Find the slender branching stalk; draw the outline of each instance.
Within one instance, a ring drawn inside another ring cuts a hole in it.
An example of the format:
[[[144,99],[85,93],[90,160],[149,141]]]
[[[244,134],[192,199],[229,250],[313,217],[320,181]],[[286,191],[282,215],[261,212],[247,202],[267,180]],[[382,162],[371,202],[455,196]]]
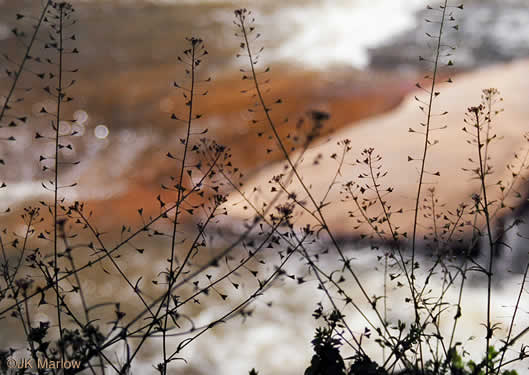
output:
[[[266,103],[262,92],[260,86],[255,66],[257,62],[254,58],[253,55],[249,38],[249,34],[254,30],[252,26],[248,29],[248,11],[245,9],[237,9],[235,15],[237,20],[236,24],[240,31],[244,42],[241,46],[247,54],[250,68],[250,75],[259,103],[264,113],[267,122],[276,142],[296,179],[308,197],[312,205],[315,212],[313,216],[321,225],[324,231],[328,234],[333,246],[337,251],[344,264],[344,266],[352,276],[359,288],[364,298],[369,302],[383,326],[387,331],[387,327],[384,324],[384,319],[369,295],[367,291],[356,272],[352,269],[351,262],[345,256],[337,240],[328,225],[322,211],[322,205],[317,203],[313,195],[304,182],[297,169],[284,144],[270,115],[270,108]]]
[[[64,97],[63,88],[63,74],[64,38],[63,33],[65,10],[66,3],[60,3],[58,7],[59,18],[58,23],[58,72],[57,103],[55,125],[55,157],[54,180],[54,233],[53,246],[55,285],[57,309],[57,315],[60,339],[63,343],[63,330],[61,314],[61,301],[59,283],[58,243],[59,217],[58,209],[59,203],[59,199],[58,195],[59,187],[60,145],[59,141],[60,137],[61,115],[61,105]],[[64,350],[61,349],[61,358],[64,362]]]
[[[27,45],[24,55],[18,65],[13,77],[10,87],[3,103],[0,109],[0,122],[1,124],[8,111],[11,107],[10,105],[12,98],[24,72],[26,64],[31,58],[31,52],[36,41],[42,25],[49,8],[52,3],[52,0],[47,0],[44,4],[37,22],[35,26],[28,44]],[[25,18],[20,13],[17,18]],[[18,35],[17,31],[14,35]]]
[[[174,276],[175,251],[178,219],[180,212],[180,204],[183,191],[184,181],[184,176],[189,148],[190,137],[192,129],[192,122],[194,118],[193,107],[195,95],[196,71],[200,64],[202,57],[208,52],[204,50],[201,39],[195,38],[188,39],[191,47],[183,53],[189,59],[187,68],[190,72],[190,85],[186,105],[188,109],[187,127],[184,145],[183,155],[181,159],[180,172],[177,182],[179,186],[176,200],[177,204],[174,216],[172,233],[171,238],[171,251],[169,261],[169,266],[167,296],[165,315],[163,326],[163,369],[162,374],[166,375],[168,362],[166,336],[168,319],[171,300],[171,289],[178,276]],[[192,253],[195,251],[194,247],[190,248],[178,273],[183,269]]]

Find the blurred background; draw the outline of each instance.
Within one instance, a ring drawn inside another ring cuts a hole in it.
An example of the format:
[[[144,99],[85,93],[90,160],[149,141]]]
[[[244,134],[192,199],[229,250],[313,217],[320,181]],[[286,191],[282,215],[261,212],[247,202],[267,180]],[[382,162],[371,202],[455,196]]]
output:
[[[233,9],[245,6],[252,10],[257,29],[262,35],[255,45],[256,50],[264,46],[259,67],[271,66],[270,96],[281,97],[285,105],[277,107],[277,116],[296,118],[313,108],[333,113],[323,132],[330,132],[356,121],[393,109],[431,67],[417,56],[431,57],[433,41],[425,36],[425,32],[436,30],[425,19],[436,14],[426,10],[426,0],[392,0],[220,1],[138,1],[84,0],[74,2],[78,23],[70,29],[77,35],[76,46],[81,54],[71,56],[66,63],[79,70],[69,94],[76,99],[68,109],[84,130],[75,150],[83,163],[75,168],[73,179],[81,178],[91,182],[113,180],[112,188],[103,191],[86,186],[77,192],[97,199],[130,188],[149,191],[157,188],[168,167],[162,162],[155,162],[182,130],[168,119],[171,114],[182,110],[183,99],[172,83],[183,79],[183,69],[176,59],[186,47],[185,37],[194,36],[204,39],[209,54],[202,65],[201,78],[212,77],[212,83],[203,86],[209,93],[198,104],[198,110],[208,114],[196,125],[208,129],[212,138],[233,148],[233,157],[248,174],[281,155],[265,153],[266,147],[254,147],[255,142],[261,142],[249,128],[247,109],[253,102],[239,92],[246,87],[238,70],[248,65],[244,57],[236,58],[240,41],[235,35]],[[522,58],[529,54],[527,26],[529,11],[524,1],[465,0],[463,12],[454,8],[459,31],[446,33],[446,44],[455,47],[453,73]],[[10,29],[25,26],[16,21],[15,13],[38,14],[40,1],[4,1],[0,3],[0,40],[2,51],[14,56],[21,51]],[[39,181],[42,177],[38,163],[18,163],[24,168],[5,171],[9,182]],[[46,103],[39,92],[24,102],[35,116]],[[40,152],[25,131],[21,130],[18,144],[32,145],[31,149]],[[17,146],[8,149],[12,160],[27,160],[27,153],[17,154]],[[8,191],[14,198],[22,191],[36,191],[22,185],[15,191]],[[29,82],[37,91],[39,82]],[[243,137],[249,142],[232,142]]]
[[[271,141],[257,137],[255,130],[248,126],[252,98],[239,94],[248,85],[241,80],[239,69],[249,66],[244,57],[236,58],[241,40],[235,34],[233,9],[245,7],[253,11],[256,29],[263,35],[256,42],[256,49],[263,47],[259,67],[271,66],[268,96],[282,98],[283,104],[277,107],[276,117],[288,118],[285,135],[308,110],[316,109],[332,114],[321,136],[395,109],[430,69],[418,56],[431,56],[433,41],[424,35],[432,30],[428,5],[439,6],[435,1],[417,0],[286,0],[276,1],[170,0],[72,0],[78,21],[72,28],[80,54],[69,56],[67,64],[80,71],[71,77],[77,81],[67,92],[76,99],[66,109],[69,120],[65,124],[83,135],[74,140],[76,157],[82,164],[64,168],[65,180],[79,181],[79,186],[66,192],[66,198],[87,200],[95,212],[105,210],[100,225],[109,231],[117,231],[141,206],[149,213],[157,212],[159,205],[155,198],[168,175],[175,175],[175,165],[163,156],[178,147],[178,139],[185,129],[170,119],[172,113],[184,113],[184,99],[172,84],[184,80],[183,68],[176,59],[187,46],[184,38],[194,36],[202,38],[209,53],[200,70],[201,79],[213,78],[211,82],[200,84],[209,93],[197,103],[197,112],[205,116],[196,122],[197,128],[208,129],[208,136],[231,148],[234,162],[249,176],[282,157],[278,151],[267,152]],[[310,341],[315,323],[310,314],[321,297],[313,294],[313,286],[305,288],[293,285],[270,291],[266,301],[274,301],[274,310],[266,310],[264,302],[256,307],[257,316],[242,324],[238,321],[230,328],[219,328],[201,338],[184,356],[189,361],[178,370],[187,374],[243,374],[254,366],[265,374],[299,374],[309,365],[311,352]],[[456,48],[453,54],[454,67],[440,73],[445,76],[477,71],[488,66],[524,60],[529,54],[529,8],[524,0],[463,0],[464,11],[453,10],[460,30],[448,33],[446,43]],[[3,178],[8,185],[2,197],[1,208],[18,207],[52,196],[40,187],[45,177],[38,161],[40,155],[49,151],[49,144],[35,142],[35,130],[49,128],[49,120],[40,113],[43,107],[52,111],[54,103],[41,93],[42,83],[30,75],[23,82],[34,89],[17,108],[18,113],[31,113],[31,126],[15,129],[16,144],[2,146],[5,159],[17,168],[3,168]],[[38,15],[41,5],[37,0],[0,0],[0,51],[11,56],[20,56],[21,47],[10,32],[13,27],[20,27],[16,13]],[[93,297],[110,298],[121,291],[117,285],[98,285],[95,279],[87,281]],[[478,287],[467,296],[470,321],[481,320],[480,296]],[[359,269],[366,278],[371,277],[374,258],[364,249],[358,249]],[[197,308],[197,318],[207,321],[218,314],[220,306]],[[152,370],[148,357],[137,365],[143,374]],[[512,303],[499,293],[498,314],[505,314],[501,308]],[[4,225],[13,225],[18,218],[3,217]],[[382,287],[378,281],[366,281],[375,290]],[[142,270],[143,264],[131,264],[131,269]],[[481,334],[477,331],[465,332],[469,336]],[[0,88],[4,90],[8,81],[2,80]],[[150,354],[156,356],[157,350],[154,345]]]

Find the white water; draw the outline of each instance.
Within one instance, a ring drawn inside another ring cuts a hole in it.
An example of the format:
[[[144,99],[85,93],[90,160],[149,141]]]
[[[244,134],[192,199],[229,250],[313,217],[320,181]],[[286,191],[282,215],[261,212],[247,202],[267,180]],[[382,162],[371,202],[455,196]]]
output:
[[[330,306],[324,292],[316,290],[317,282],[313,276],[308,283],[299,285],[294,281],[288,281],[266,292],[255,304],[255,315],[243,323],[237,320],[220,325],[207,333],[182,353],[188,364],[176,365],[184,373],[191,367],[200,374],[217,374],[221,375],[246,374],[254,366],[262,375],[300,375],[308,366],[313,353],[311,343],[315,328],[324,324],[320,321],[316,322],[312,315],[318,301]],[[461,342],[470,355],[464,357],[466,361],[482,357],[485,343],[482,323],[486,322],[486,303],[487,297],[485,284],[472,286],[467,282],[462,302],[462,317],[457,328],[456,340]],[[504,337],[508,329],[519,286],[520,277],[516,277],[493,289],[492,322],[500,324],[501,329],[495,332],[495,337]],[[352,265],[370,296],[383,294],[383,269],[379,266],[375,272],[377,253],[367,250],[356,250],[348,255],[358,258]],[[393,326],[399,319],[408,324],[413,321],[413,308],[403,300],[410,295],[407,286],[397,289],[395,280],[388,289],[388,318]],[[349,280],[341,285],[346,292],[374,322],[378,321],[350,276],[343,274]],[[349,305],[342,312],[356,336],[364,331],[367,322]],[[228,310],[228,306],[220,304],[207,308],[196,319],[205,323],[214,320]],[[373,333],[369,341],[364,338],[362,347],[378,364],[382,363],[382,351],[374,341],[377,333]],[[445,337],[445,344],[448,345],[455,309],[445,312],[441,328]],[[526,312],[519,312],[514,335],[529,324]],[[454,286],[445,297],[445,302],[456,303],[459,290]],[[511,368],[517,370],[519,375],[527,375],[529,363],[519,362]],[[433,291],[431,296],[437,296],[442,286],[440,280],[433,278],[429,285]],[[345,344],[342,348],[343,358],[353,354]],[[527,294],[520,305],[527,306]],[[529,339],[525,338],[517,344],[518,349],[520,342],[528,344]],[[266,302],[273,302],[273,308],[266,307]],[[335,261],[329,260],[328,266],[336,265]],[[377,305],[382,312],[382,300]],[[418,286],[424,280],[419,276]],[[492,341],[499,348],[500,342]],[[339,297],[336,302],[341,307]],[[295,266],[299,272],[301,266]],[[181,340],[175,340],[175,346]]]
[[[292,62],[316,69],[324,69],[337,65],[359,67],[365,67],[368,62],[367,48],[376,46],[390,37],[415,26],[415,12],[425,7],[430,2],[426,0],[327,0],[261,1],[253,0],[234,1],[212,0],[77,0],[81,2],[112,2],[122,4],[154,3],[159,5],[204,6],[209,7],[211,21],[224,23],[227,27],[222,38],[232,38],[233,34],[232,24],[234,8],[246,7],[254,12],[257,24],[261,30],[266,30],[263,36],[267,41],[264,58],[268,62]]]
[[[258,7],[256,9],[256,18],[266,31],[275,30],[275,36],[266,36],[282,41],[277,47],[265,50],[266,61],[283,62],[293,62],[319,69],[329,68],[334,65],[354,66],[360,68],[364,67],[369,63],[367,49],[378,45],[392,36],[415,26],[414,13],[425,6],[426,0],[322,0],[318,1],[308,1],[303,4],[291,4],[283,1],[281,7],[275,7],[269,14]]]

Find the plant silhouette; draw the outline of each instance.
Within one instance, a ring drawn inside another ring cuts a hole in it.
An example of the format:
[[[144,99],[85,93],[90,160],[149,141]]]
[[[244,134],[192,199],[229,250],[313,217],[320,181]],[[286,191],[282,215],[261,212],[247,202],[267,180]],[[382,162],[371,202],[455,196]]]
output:
[[[385,169],[385,156],[371,146],[355,150],[350,139],[339,140],[331,155],[307,156],[316,147],[332,114],[315,108],[300,114],[294,121],[278,117],[274,110],[284,102],[268,92],[270,68],[260,64],[261,41],[252,12],[244,8],[233,11],[242,82],[248,85],[240,94],[250,98],[248,127],[264,140],[266,154],[282,156],[281,172],[268,177],[266,185],[250,186],[244,172],[236,165],[231,148],[208,138],[200,103],[216,83],[203,72],[209,56],[204,40],[196,36],[185,38],[186,47],[175,61],[184,78],[171,83],[183,100],[165,121],[183,131],[163,153],[175,172],[167,177],[155,199],[158,211],[153,215],[141,206],[129,223],[119,223],[119,233],[106,233],[97,220],[107,212],[94,212],[89,204],[69,198],[68,193],[78,185],[67,172],[79,165],[75,139],[82,135],[72,127],[70,90],[76,83],[76,59],[78,54],[75,9],[68,1],[43,1],[40,14],[35,18],[17,14],[19,23],[31,19],[31,34],[16,28],[12,32],[25,46],[19,59],[4,55],[7,90],[0,112],[1,140],[15,142],[8,129],[24,124],[34,135],[34,140],[48,149],[38,157],[43,176],[42,188],[52,195],[22,209],[16,227],[0,231],[1,270],[0,319],[18,327],[24,336],[0,348],[1,373],[76,374],[136,373],[135,365],[147,357],[153,371],[164,375],[178,372],[186,363],[186,348],[236,319],[250,320],[270,289],[290,285],[300,288],[309,286],[323,298],[312,315],[319,324],[312,343],[314,353],[304,375],[417,374],[446,375],[514,375],[529,354],[523,340],[529,329],[518,325],[529,265],[525,265],[507,333],[503,338],[493,310],[494,255],[504,243],[505,235],[519,225],[519,219],[495,232],[493,226],[505,210],[515,212],[526,197],[529,148],[518,153],[508,166],[493,165],[490,154],[496,141],[495,124],[502,111],[500,91],[491,87],[482,91],[482,102],[468,109],[462,134],[468,137],[470,159],[453,168],[462,168],[479,183],[479,191],[452,209],[443,204],[442,193],[430,184],[444,176],[429,162],[437,130],[432,119],[448,114],[436,106],[442,69],[453,66],[452,47],[444,44],[447,31],[457,32],[457,15],[464,7],[446,0],[428,8],[433,31],[425,36],[434,43],[431,57],[419,57],[430,69],[415,98],[425,121],[408,127],[412,137],[420,136],[421,154],[403,156],[417,165],[418,176],[408,232],[396,220],[405,216],[405,210],[390,203],[399,186],[389,186],[384,178],[395,171]],[[466,278],[472,273],[482,273],[487,279],[486,317],[481,355],[472,360],[456,336],[463,315],[462,302]],[[347,246],[329,224],[329,210],[334,194],[340,194],[341,214],[352,221],[354,231],[362,231],[358,243],[365,244],[375,253],[383,290],[381,295],[363,278]],[[33,89],[54,102],[41,108],[39,116],[49,122],[46,129],[34,127],[31,116],[18,113],[19,93],[26,75],[37,77],[42,87],[30,80]],[[335,167],[322,192],[316,192],[303,167],[320,167],[325,157],[332,159]],[[389,313],[392,295],[413,312],[408,321],[396,319]],[[113,292],[110,298],[92,292],[89,282],[94,279]],[[493,169],[506,167],[508,179],[490,182]],[[44,366],[14,369],[13,362],[25,359]],[[237,205],[251,217],[246,221],[232,213]],[[487,264],[482,265],[474,255],[480,251],[488,253]],[[458,299],[450,301],[447,291],[455,289]],[[14,168],[5,159],[0,159],[1,168]],[[374,343],[379,352],[375,357],[367,346]],[[263,303],[274,314],[274,301]],[[500,199],[490,199],[493,191],[499,192]],[[359,331],[353,315],[364,325]],[[419,239],[419,229],[424,229],[424,240]]]

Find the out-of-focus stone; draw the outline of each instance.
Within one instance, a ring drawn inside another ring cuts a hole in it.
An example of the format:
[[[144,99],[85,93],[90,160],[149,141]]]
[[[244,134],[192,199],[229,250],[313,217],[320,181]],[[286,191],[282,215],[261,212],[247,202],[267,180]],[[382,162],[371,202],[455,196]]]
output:
[[[453,226],[442,228],[447,222],[444,216],[457,221],[456,210],[462,202],[467,205],[465,213],[475,209],[475,199],[480,193],[480,182],[472,172],[462,170],[476,168],[479,159],[477,145],[466,143],[472,138],[462,128],[475,134],[475,129],[464,121],[468,107],[480,105],[482,89],[492,87],[499,89],[504,100],[493,107],[506,110],[494,117],[489,137],[497,134],[488,147],[490,174],[486,176],[488,202],[493,204],[491,211],[496,212],[502,201],[506,206],[515,207],[522,205],[527,194],[527,183],[519,176],[515,178],[515,188],[510,190],[513,174],[518,172],[521,160],[526,156],[528,142],[524,135],[528,130],[529,107],[526,98],[529,91],[529,62],[522,61],[513,64],[501,65],[458,76],[453,83],[444,83],[435,88],[441,93],[434,100],[430,137],[420,203],[419,219],[417,228],[418,238],[456,239],[469,236],[474,218],[466,214],[457,222],[465,224],[452,232]],[[374,231],[367,224],[358,224],[365,221],[344,185],[348,182],[363,185],[366,190],[362,195],[359,188],[353,186],[352,190],[359,200],[376,196],[368,167],[362,166],[362,150],[374,148],[373,155],[381,154],[381,176],[388,170],[387,176],[378,179],[377,183],[390,212],[394,212],[390,219],[393,229],[410,237],[413,231],[415,204],[425,137],[422,123],[426,123],[426,114],[417,107],[422,106],[426,112],[428,106],[417,101],[415,96],[424,101],[428,94],[420,90],[409,95],[400,106],[391,112],[356,123],[320,141],[306,152],[297,170],[317,204],[325,203],[322,211],[327,225],[336,237],[357,238]],[[263,169],[246,183],[242,193],[260,210],[265,202],[270,202],[281,188],[273,180],[274,176],[289,174],[289,168],[284,161]],[[307,210],[295,205],[294,219],[298,225],[310,224],[317,227],[322,222],[315,219],[319,214],[297,179],[293,177],[290,183],[281,178],[287,189]],[[251,218],[256,214],[238,193],[234,193],[226,205],[233,218]],[[386,239],[390,237],[388,224],[381,219],[383,212],[378,202],[366,208],[367,216]],[[338,168],[343,146],[336,145],[346,139],[350,150],[339,170]],[[436,222],[434,228],[431,205],[432,189],[436,199]],[[509,209],[502,209],[494,217],[494,221],[508,213]],[[282,194],[275,205],[287,202],[287,194]],[[484,216],[478,215],[477,226],[483,228]],[[526,168],[521,174],[527,178],[529,172]],[[362,173],[368,173],[366,178],[358,178]],[[498,182],[506,187],[503,193]],[[447,125],[446,129],[432,130]],[[292,161],[300,156],[294,153]],[[383,190],[392,187],[392,193]],[[504,200],[502,195],[508,193],[508,197]],[[276,209],[267,212],[277,214]],[[410,133],[410,128],[417,132]]]
[[[147,83],[167,79],[169,70],[157,69],[147,72],[125,73],[115,79],[83,86],[81,96],[86,98],[86,107],[94,122],[105,120],[112,132],[106,149],[102,149],[80,176],[80,187],[100,181],[113,181],[114,186],[129,186],[107,197],[93,197],[105,205],[117,205],[116,212],[121,212],[121,205],[129,205],[132,200],[138,206],[157,208],[158,202],[154,199],[160,190],[160,183],[169,184],[169,176],[178,176],[180,163],[166,157],[167,151],[179,158],[183,150],[180,140],[185,134],[186,124],[169,118],[173,112],[184,119],[186,107],[178,90],[158,89]],[[278,130],[289,150],[300,146],[312,124],[306,115],[312,110],[324,111],[332,114],[331,118],[320,131],[320,137],[329,134],[351,123],[389,110],[398,105],[406,93],[414,87],[414,76],[400,77],[385,73],[367,72],[337,72],[333,73],[297,72],[279,69],[269,74],[265,95],[266,99],[270,104],[281,98],[281,104],[272,104],[271,116],[279,125]],[[229,148],[233,165],[246,175],[250,175],[260,168],[282,158],[282,154],[278,149],[265,122],[252,124],[252,120],[261,116],[251,93],[240,92],[251,87],[251,82],[235,76],[218,79],[201,88],[201,92],[208,91],[208,95],[197,97],[194,113],[204,115],[198,120],[193,121],[193,132],[198,133],[207,128],[207,134],[191,137],[191,144],[199,143],[200,137],[206,137]],[[143,135],[131,141],[121,140],[115,134],[128,129]],[[117,171],[119,160],[127,160],[126,166]],[[121,90],[125,81],[131,82],[127,90]],[[305,119],[304,124],[298,128],[300,117]],[[255,114],[247,111],[251,108],[256,108]],[[120,118],[126,109],[130,112]],[[143,193],[133,197],[139,190]],[[170,193],[166,200],[171,201]],[[131,80],[128,74],[136,78]]]

